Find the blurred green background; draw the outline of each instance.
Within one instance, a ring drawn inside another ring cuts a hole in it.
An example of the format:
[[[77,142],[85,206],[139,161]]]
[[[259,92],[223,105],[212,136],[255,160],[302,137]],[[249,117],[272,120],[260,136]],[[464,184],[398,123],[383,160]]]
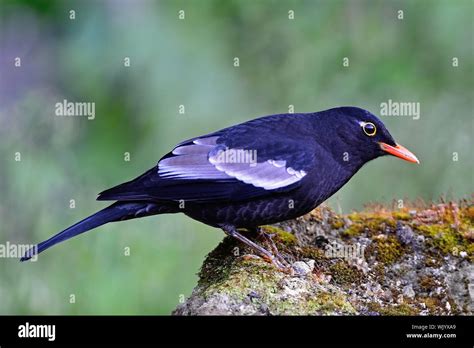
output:
[[[362,208],[364,203],[422,198],[428,201],[442,196],[458,199],[471,195],[473,184],[473,1],[276,1],[268,0],[210,1],[0,1],[0,243],[37,243],[106,205],[95,201],[96,193],[141,174],[181,140],[264,115],[287,112],[290,104],[299,112],[317,111],[337,106],[356,105],[380,114],[380,104],[389,100],[422,103],[420,120],[404,117],[381,117],[395,138],[418,156],[422,165],[416,166],[389,157],[371,162],[328,202],[342,213]],[[107,225],[49,250],[36,262],[20,264],[17,259],[0,258],[0,314],[168,314],[197,282],[196,274],[206,254],[224,237],[222,232],[178,215],[145,218]],[[96,118],[55,116],[55,104],[63,100],[96,103]],[[14,67],[15,57],[21,57],[21,67]],[[130,67],[124,67],[124,57],[130,57]],[[349,67],[343,67],[343,57],[349,57]],[[178,19],[180,9],[185,11],[185,20]],[[124,152],[130,152],[131,161],[124,161]],[[179,105],[185,105],[185,114],[178,113]],[[453,67],[453,56],[458,58],[459,67]],[[239,57],[240,67],[234,67],[234,58]],[[75,199],[76,208],[70,209],[70,199]],[[75,10],[75,19],[71,21],[69,10]],[[21,152],[21,161],[15,161],[16,152]],[[288,19],[290,9],[294,11],[294,20]],[[123,255],[128,246],[131,256]],[[459,159],[453,162],[454,151]]]

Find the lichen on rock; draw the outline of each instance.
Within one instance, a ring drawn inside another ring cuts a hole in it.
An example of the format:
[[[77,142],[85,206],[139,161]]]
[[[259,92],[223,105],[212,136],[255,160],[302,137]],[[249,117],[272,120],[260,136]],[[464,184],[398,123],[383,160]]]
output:
[[[474,230],[473,226],[474,212],[472,201],[465,200],[458,203],[420,204],[394,210],[379,206],[370,207],[363,211],[340,216],[327,207],[323,206],[300,218],[270,226],[263,227],[266,232],[272,234],[273,241],[280,252],[291,265],[292,272],[286,274],[253,254],[251,250],[234,239],[227,237],[208,255],[202,266],[197,285],[188,299],[177,307],[173,314],[178,315],[395,315],[472,314],[474,291]],[[269,249],[268,241],[258,240],[260,244]]]

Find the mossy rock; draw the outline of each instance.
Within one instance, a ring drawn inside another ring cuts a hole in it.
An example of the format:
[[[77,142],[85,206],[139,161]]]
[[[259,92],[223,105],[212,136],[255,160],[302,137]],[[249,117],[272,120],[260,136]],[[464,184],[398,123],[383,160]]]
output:
[[[298,219],[270,226],[263,226],[263,231],[272,236],[272,240],[282,256],[292,265],[293,272],[282,272],[269,263],[254,255],[252,250],[230,237],[226,237],[207,257],[200,270],[198,283],[190,297],[176,308],[173,314],[180,315],[368,315],[473,314],[473,297],[468,285],[473,282],[471,269],[474,252],[473,203],[463,201],[410,207],[393,210],[383,207],[352,213],[345,216],[337,214],[327,207],[322,207]],[[334,242],[345,246],[363,245],[362,255],[354,259],[327,254],[327,245]],[[247,237],[271,251],[268,241],[247,233]]]

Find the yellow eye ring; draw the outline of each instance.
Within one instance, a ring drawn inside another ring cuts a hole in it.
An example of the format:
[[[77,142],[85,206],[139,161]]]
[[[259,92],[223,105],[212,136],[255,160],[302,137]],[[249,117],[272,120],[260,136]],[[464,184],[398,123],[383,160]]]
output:
[[[373,123],[369,122],[365,123],[362,126],[364,133],[368,136],[375,136],[375,135],[377,131],[376,127]]]

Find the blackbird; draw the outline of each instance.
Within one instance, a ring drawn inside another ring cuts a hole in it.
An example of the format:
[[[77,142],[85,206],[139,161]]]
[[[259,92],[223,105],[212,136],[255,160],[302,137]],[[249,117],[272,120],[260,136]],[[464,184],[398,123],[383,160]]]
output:
[[[218,228],[254,249],[258,254],[282,268],[284,261],[275,251],[265,249],[242,234],[241,229],[258,232],[260,226],[292,219],[308,213],[336,192],[367,162],[378,157],[389,154],[410,162],[419,163],[415,155],[395,141],[382,122],[370,112],[356,107],[339,107],[323,111],[311,113],[277,114],[259,118],[181,142],[152,168],[137,178],[104,191],[98,195],[98,200],[116,201],[110,205],[30,249],[20,260],[24,261],[58,243],[107,223],[154,215],[180,212],[205,224]]]

